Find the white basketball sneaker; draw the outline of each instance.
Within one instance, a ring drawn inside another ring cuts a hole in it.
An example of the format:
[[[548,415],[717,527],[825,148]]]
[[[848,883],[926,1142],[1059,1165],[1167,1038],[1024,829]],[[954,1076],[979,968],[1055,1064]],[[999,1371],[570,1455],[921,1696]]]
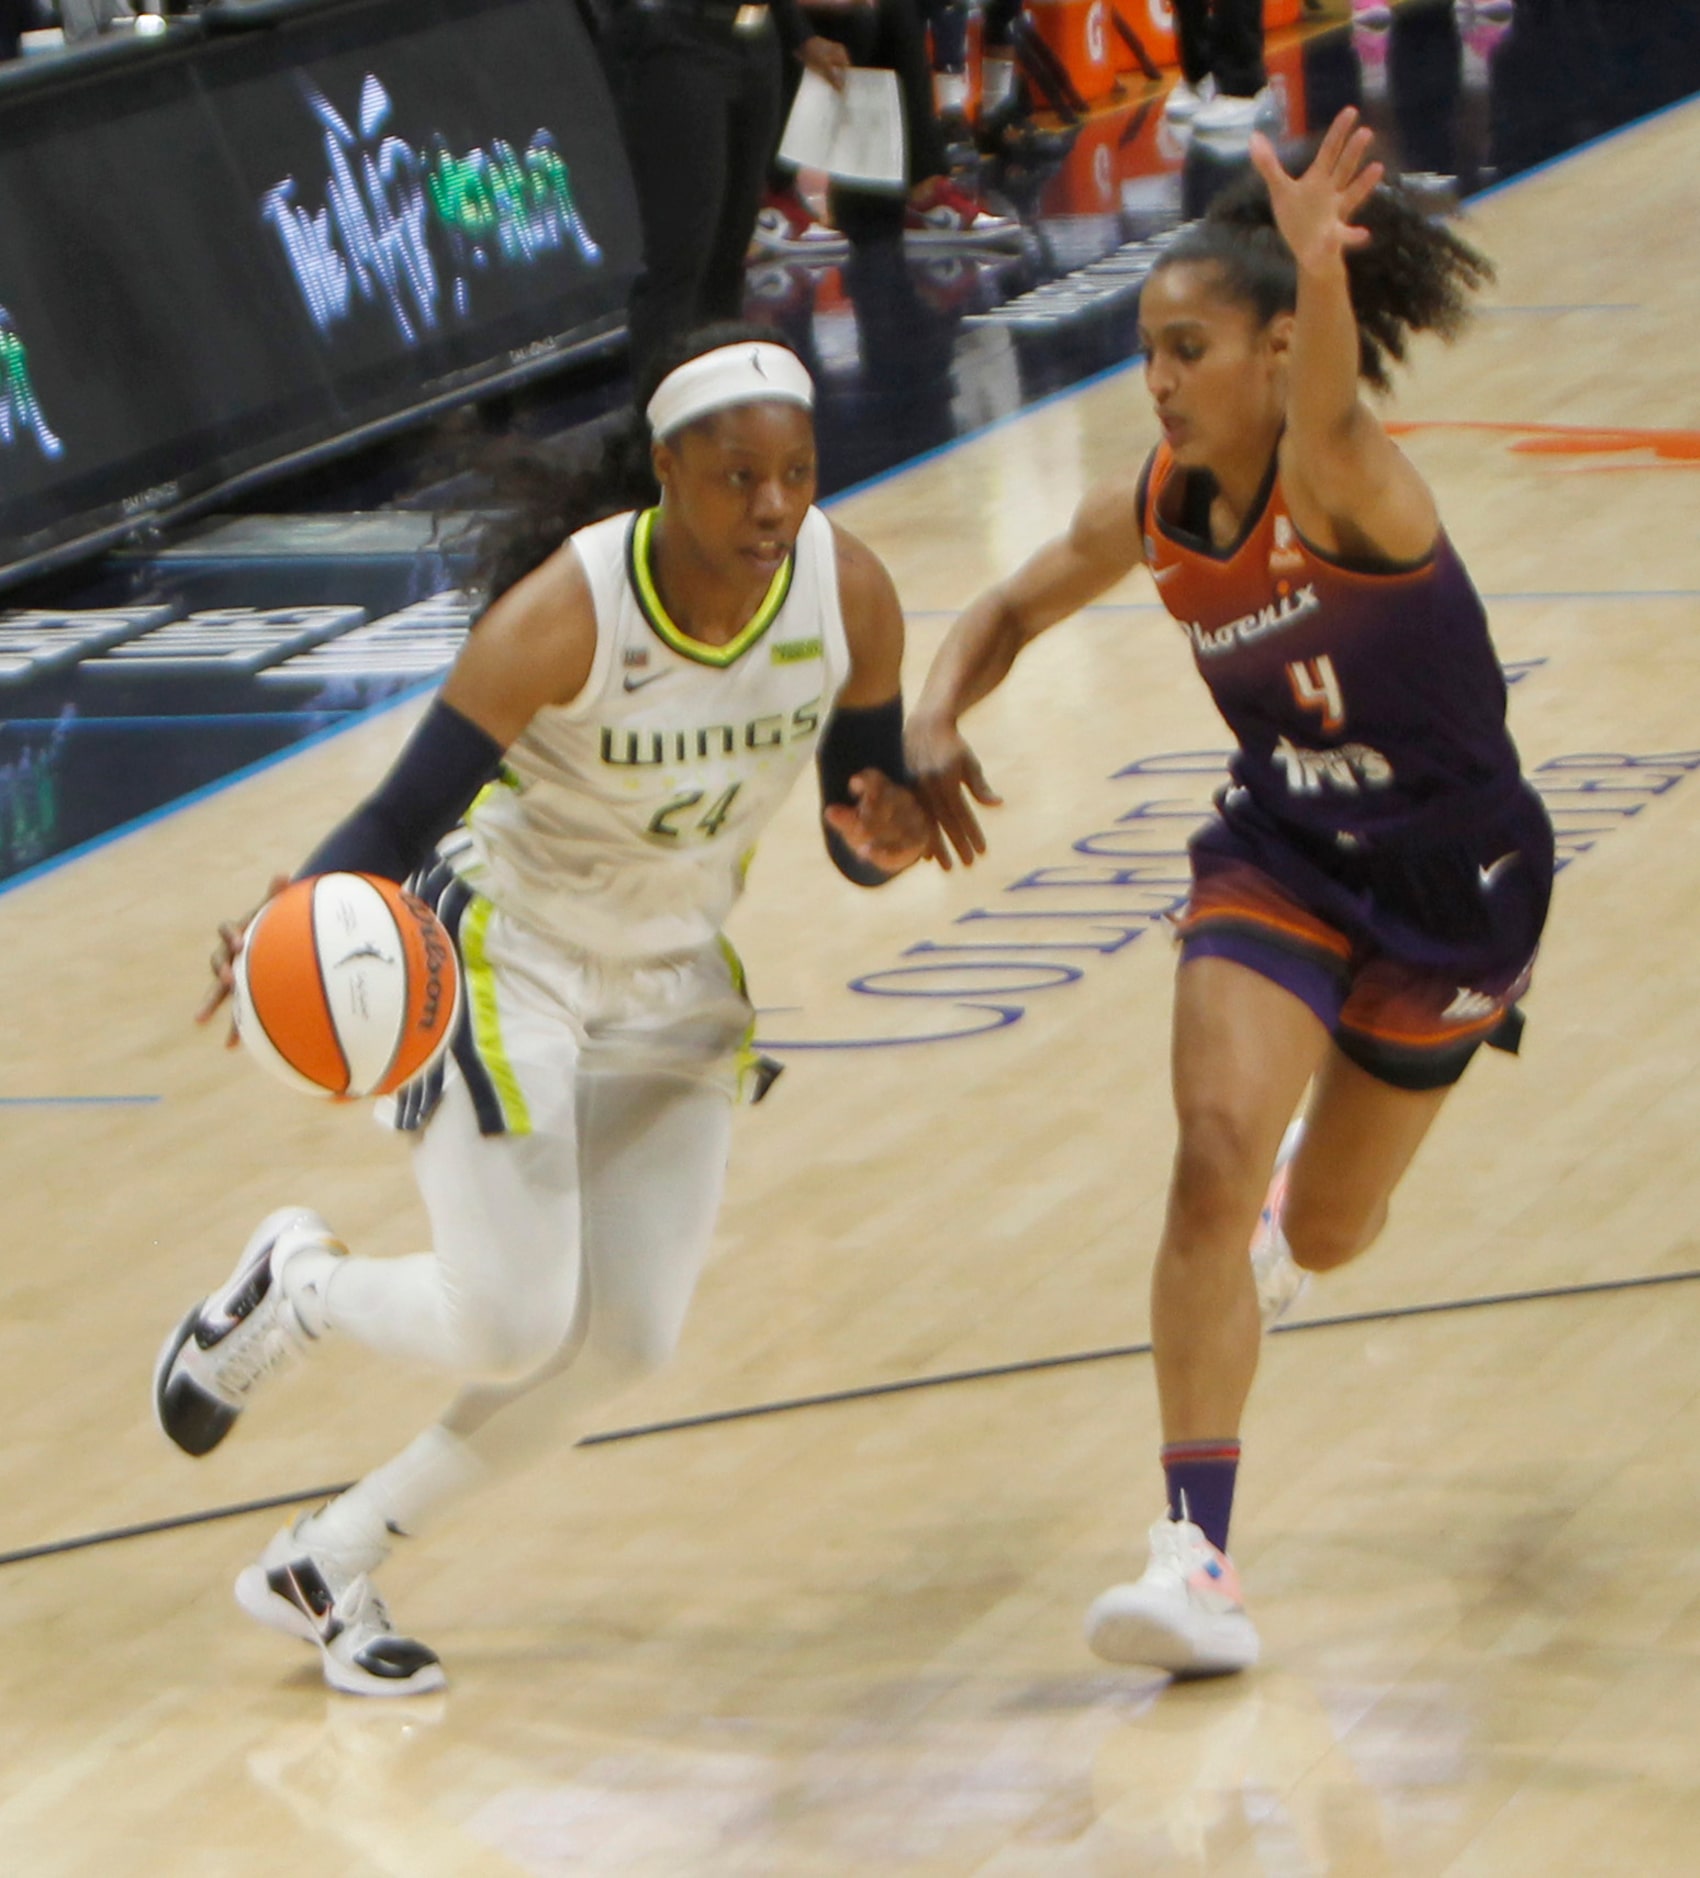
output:
[[[1281,105],[1271,87],[1267,85],[1251,96],[1221,93],[1200,104],[1193,114],[1193,128],[1200,136],[1230,138],[1249,137],[1253,130],[1261,127],[1272,130],[1280,123]]]
[[[1271,1181],[1249,1249],[1263,1329],[1271,1329],[1309,1288],[1310,1275],[1295,1263],[1281,1228],[1290,1167],[1303,1137],[1305,1124],[1302,1117],[1290,1125],[1280,1145]]]
[[[1190,123],[1201,107],[1216,97],[1216,88],[1213,76],[1207,74],[1202,77],[1198,86],[1193,86],[1183,77],[1177,78],[1165,100],[1162,115],[1172,123]]]
[[[1094,1653],[1112,1663],[1158,1667],[1180,1677],[1201,1677],[1239,1672],[1256,1664],[1260,1651],[1259,1637],[1244,1608],[1237,1574],[1229,1558],[1210,1543],[1196,1525],[1163,1517],[1150,1528],[1150,1561],[1138,1582],[1113,1586],[1093,1603],[1085,1620],[1086,1640]]]
[[[168,1337],[156,1365],[154,1384],[155,1416],[166,1435],[185,1452],[196,1457],[207,1454],[224,1439],[258,1383],[317,1338],[285,1295],[281,1278],[288,1261],[307,1249],[341,1257],[346,1251],[318,1214],[294,1206],[270,1214],[251,1236],[229,1281],[190,1311]]]
[[[438,1656],[423,1643],[396,1634],[385,1606],[367,1574],[341,1573],[327,1555],[315,1552],[299,1532],[304,1520],[277,1533],[257,1562],[244,1569],[235,1582],[235,1598],[243,1610],[266,1626],[315,1645],[320,1650],[324,1677],[331,1687],[344,1693],[389,1697],[424,1694],[444,1687],[446,1679]]]

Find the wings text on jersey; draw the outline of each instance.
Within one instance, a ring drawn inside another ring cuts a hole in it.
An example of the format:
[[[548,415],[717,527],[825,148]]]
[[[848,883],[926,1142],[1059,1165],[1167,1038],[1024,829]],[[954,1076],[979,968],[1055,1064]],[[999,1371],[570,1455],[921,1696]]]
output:
[[[738,724],[718,724],[682,729],[654,729],[601,726],[600,753],[603,764],[618,767],[651,767],[751,754],[759,755],[814,736],[820,724],[821,701],[817,698],[795,707],[788,715],[781,712],[767,713]]]

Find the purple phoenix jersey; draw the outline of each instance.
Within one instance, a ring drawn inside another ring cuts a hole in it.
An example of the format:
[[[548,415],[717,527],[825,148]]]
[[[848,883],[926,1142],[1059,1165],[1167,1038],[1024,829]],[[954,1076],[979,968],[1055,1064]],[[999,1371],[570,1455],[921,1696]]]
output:
[[[1435,951],[1434,965],[1457,961],[1460,947],[1532,951],[1551,883],[1551,843],[1539,801],[1523,782],[1505,720],[1506,690],[1480,598],[1446,536],[1419,565],[1369,571],[1330,559],[1302,540],[1288,513],[1274,464],[1240,541],[1224,551],[1209,546],[1205,519],[1186,515],[1184,476],[1160,444],[1143,478],[1140,518],[1146,556],[1163,602],[1189,636],[1196,663],[1239,746],[1221,807],[1225,828],[1242,837],[1237,849],[1323,913],[1338,915],[1344,892],[1373,936],[1410,959]],[[1527,861],[1523,915],[1490,939],[1480,897],[1517,860]]]

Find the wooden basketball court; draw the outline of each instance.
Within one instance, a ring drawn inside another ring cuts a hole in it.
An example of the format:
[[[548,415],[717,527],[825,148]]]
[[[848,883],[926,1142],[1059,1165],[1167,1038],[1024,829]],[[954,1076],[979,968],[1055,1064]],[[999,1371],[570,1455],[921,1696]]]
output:
[[[389,1706],[327,1695],[313,1654],[244,1620],[229,1585],[285,1515],[270,1509],[67,1550],[55,1542],[340,1483],[391,1452],[436,1409],[442,1386],[341,1347],[272,1389],[215,1457],[188,1463],[151,1424],[148,1377],[159,1339],[273,1205],[311,1201],[362,1250],[417,1250],[423,1225],[400,1149],[361,1118],[291,1097],[190,1027],[215,920],[238,912],[378,775],[411,713],[398,710],[0,898],[0,942],[10,970],[0,1153],[9,1205],[0,1327],[0,1551],[49,1550],[0,1566],[0,1871],[23,1878],[169,1873],[175,1878],[1017,1874],[1688,1874],[1700,1867],[1700,1160],[1700,954],[1686,937],[1700,902],[1700,456],[1691,354],[1700,319],[1700,105],[1687,105],[1479,203],[1470,224],[1502,269],[1492,304],[1456,352],[1425,351],[1397,409],[1489,607],[1513,683],[1512,724],[1567,853],[1522,1060],[1483,1059],[1440,1121],[1373,1256],[1312,1293],[1268,1350],[1249,1422],[1235,1539],[1266,1661],[1244,1679],[1187,1687],[1098,1664],[1079,1634],[1090,1598],[1137,1567],[1161,1497],[1144,1294],[1171,1148],[1165,1058],[1177,848],[1212,787],[1223,732],[1145,580],[1045,640],[971,726],[1005,807],[985,865],[863,896],[832,874],[801,791],[765,845],[735,931],[788,1074],[767,1104],[742,1114],[718,1249],[673,1369],[618,1410],[624,1429],[712,1418],[580,1449],[499,1488],[383,1578],[405,1625],[442,1651],[447,1696]],[[1063,521],[1088,478],[1145,450],[1154,428],[1133,371],[1055,401],[846,502],[837,513],[888,558],[913,619],[914,683],[954,608]],[[718,1419],[843,1391],[847,1400]]]

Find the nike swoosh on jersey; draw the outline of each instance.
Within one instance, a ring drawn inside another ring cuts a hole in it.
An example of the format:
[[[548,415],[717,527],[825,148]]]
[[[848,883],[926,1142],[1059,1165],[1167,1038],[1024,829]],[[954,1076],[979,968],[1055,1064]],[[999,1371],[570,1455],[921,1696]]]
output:
[[[637,691],[671,675],[669,671],[665,670],[638,677],[628,674],[623,678],[623,689],[628,693]]]

